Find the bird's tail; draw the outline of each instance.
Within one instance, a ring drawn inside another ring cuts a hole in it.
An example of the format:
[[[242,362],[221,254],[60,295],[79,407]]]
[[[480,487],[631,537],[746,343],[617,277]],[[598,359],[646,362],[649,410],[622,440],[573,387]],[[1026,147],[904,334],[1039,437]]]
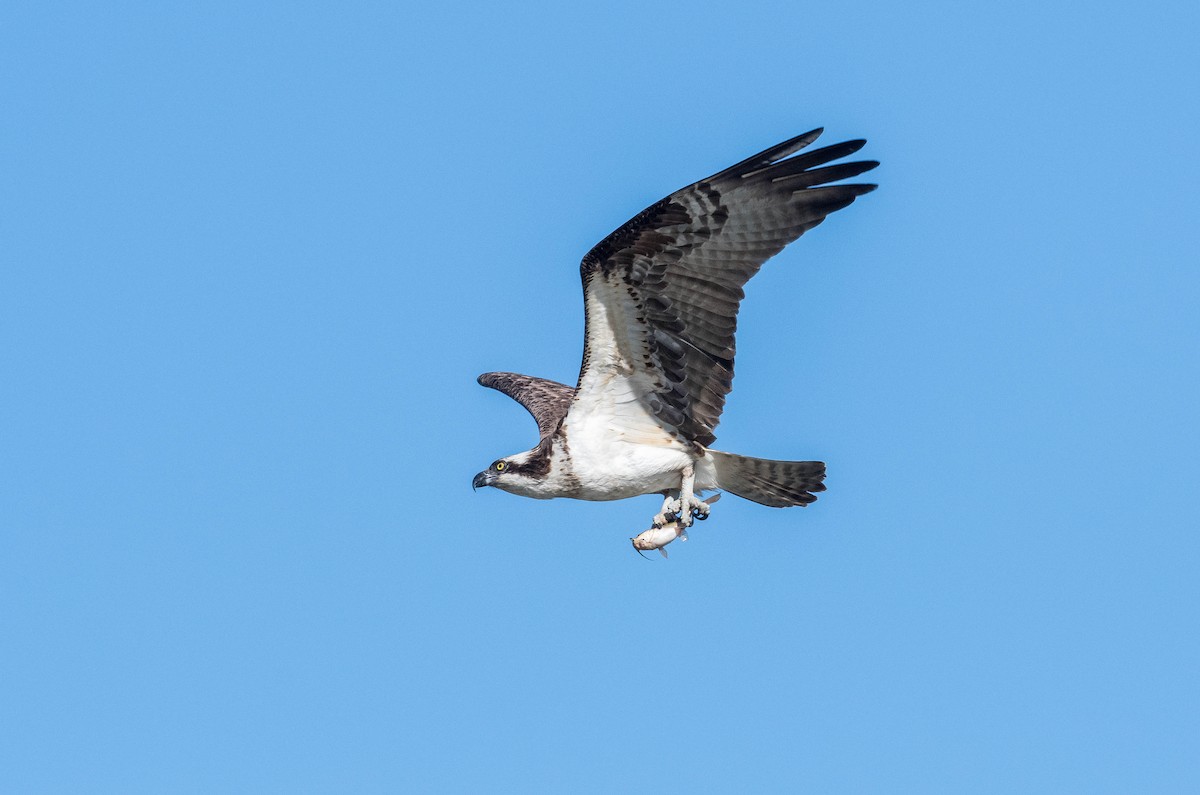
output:
[[[825,463],[816,461],[780,461],[747,457],[713,450],[708,450],[714,462],[717,480],[720,488],[741,497],[771,507],[804,506],[816,500],[815,492],[824,491]]]

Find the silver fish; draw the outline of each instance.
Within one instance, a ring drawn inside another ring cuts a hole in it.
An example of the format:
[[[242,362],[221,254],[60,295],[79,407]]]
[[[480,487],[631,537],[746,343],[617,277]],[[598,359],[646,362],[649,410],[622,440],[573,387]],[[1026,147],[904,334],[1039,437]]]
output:
[[[665,546],[677,539],[688,540],[687,531],[676,520],[667,523],[660,527],[653,526],[631,539],[633,547],[641,554],[643,550],[653,550],[657,549],[664,558],[669,558]],[[722,496],[718,493],[704,500],[705,504],[710,505],[718,500]]]

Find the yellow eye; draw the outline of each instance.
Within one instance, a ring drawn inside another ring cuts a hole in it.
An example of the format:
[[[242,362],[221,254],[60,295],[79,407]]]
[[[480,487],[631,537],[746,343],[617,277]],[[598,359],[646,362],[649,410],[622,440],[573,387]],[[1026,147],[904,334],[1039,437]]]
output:
[[[497,472],[502,472],[506,470],[508,466],[508,462],[500,460],[496,462],[493,466]]]

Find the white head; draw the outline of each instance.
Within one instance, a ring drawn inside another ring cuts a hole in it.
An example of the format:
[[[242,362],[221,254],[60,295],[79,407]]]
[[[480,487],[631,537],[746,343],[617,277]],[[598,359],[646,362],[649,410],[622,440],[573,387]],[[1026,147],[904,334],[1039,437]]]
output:
[[[549,452],[539,448],[498,459],[487,469],[477,474],[472,481],[473,488],[488,486],[497,488],[517,495],[530,497],[557,496],[547,493],[552,485],[546,480],[551,468]]]

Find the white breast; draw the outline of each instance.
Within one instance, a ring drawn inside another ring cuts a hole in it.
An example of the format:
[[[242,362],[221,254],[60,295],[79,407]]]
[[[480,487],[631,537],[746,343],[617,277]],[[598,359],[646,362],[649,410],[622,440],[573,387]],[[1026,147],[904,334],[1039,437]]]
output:
[[[645,406],[655,387],[652,373],[632,365],[618,340],[631,347],[637,343],[620,337],[617,330],[634,328],[637,324],[626,305],[601,301],[589,291],[587,297],[590,363],[583,376],[577,396],[562,424],[567,442],[566,460],[555,461],[576,487],[575,498],[593,500],[610,500],[679,489],[682,470],[696,463],[697,488],[716,488],[711,462],[695,462],[690,445],[677,438]]]

